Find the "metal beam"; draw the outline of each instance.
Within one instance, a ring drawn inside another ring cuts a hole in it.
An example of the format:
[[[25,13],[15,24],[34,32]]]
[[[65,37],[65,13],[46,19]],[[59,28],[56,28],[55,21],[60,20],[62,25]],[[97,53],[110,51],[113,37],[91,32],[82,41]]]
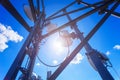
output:
[[[30,7],[32,15],[34,22],[36,21],[36,12],[33,2],[33,0],[28,0],[29,2]]]
[[[76,3],[76,1],[75,1],[71,3],[62,9],[56,12],[47,18],[48,19],[54,16],[67,8]]]
[[[42,6],[42,11],[44,12],[45,9],[44,0],[41,0]]]
[[[14,7],[10,2],[9,0],[2,0],[1,4],[2,4],[5,9],[17,20],[26,30],[30,32],[31,30],[31,29],[24,19],[22,17]]]
[[[73,51],[70,55],[60,66],[51,76],[48,80],[55,80],[58,76],[65,68],[76,55],[82,48],[89,40],[98,30],[101,26],[107,19],[111,14],[115,8],[120,4],[118,3],[116,3],[110,11],[103,17],[100,21],[92,30],[93,31],[89,31],[91,32],[85,37],[83,41],[81,41],[81,42]],[[108,78],[107,80],[109,80]],[[112,78],[111,80],[113,80]]]
[[[116,12],[112,12],[111,15],[115,16],[119,18],[120,18],[120,13]],[[90,6],[91,4],[81,1],[81,4],[83,4],[87,6]],[[90,8],[95,8],[98,7],[94,5]],[[109,12],[109,10],[107,9],[105,9],[105,12]]]
[[[39,17],[40,11],[40,0],[36,0],[37,4],[37,14]]]
[[[94,67],[97,71],[101,77],[102,79],[103,80],[114,80],[114,79],[108,70],[106,66],[105,67],[99,55],[100,54],[102,54],[95,50],[90,51],[92,52],[87,53],[87,57],[90,63],[90,61],[93,63]],[[93,66],[92,65],[92,67],[93,67]]]
[[[69,14],[74,13],[79,11],[84,10],[88,8],[91,8],[93,6],[99,5],[105,1],[101,1],[96,3],[95,3],[88,6],[83,7],[72,11],[68,12],[55,16],[55,15],[51,17],[49,17],[45,20],[50,20],[58,18]],[[67,9],[63,9],[62,11],[66,10]]]
[[[69,26],[70,25],[75,23],[79,21],[92,14],[96,12],[100,9],[107,5],[111,4],[113,1],[108,1],[110,2],[107,2],[100,6],[88,12],[87,12],[84,14],[80,16],[69,22],[63,25],[52,31],[42,36],[44,38],[45,38],[51,35],[52,34],[53,34],[58,31],[64,28]]]
[[[28,48],[29,47],[31,42],[32,42],[32,40],[36,33],[36,29],[37,31],[39,26],[38,25],[40,24],[41,18],[43,16],[40,16],[38,20],[36,22],[30,33],[27,38],[19,52],[14,61],[6,75],[4,79],[5,80],[15,80],[15,79],[20,67],[21,67],[21,65],[26,54],[26,48]],[[34,61],[34,60],[33,59],[33,61]]]
[[[4,0],[0,0],[0,5],[1,3],[1,2]]]
[[[40,41],[39,39],[41,38],[38,38],[41,36],[41,33],[38,33],[39,27],[40,29],[39,25],[36,26],[38,26],[36,30],[33,32],[36,32],[34,36],[34,38],[33,49],[32,50],[34,51],[31,52],[29,66],[27,67],[28,73],[28,78],[27,76],[26,80],[31,80],[31,76],[33,72],[34,67],[37,54],[38,54]],[[38,36],[39,35],[39,37]]]
[[[32,31],[27,38],[24,44],[18,54],[10,68],[5,77],[4,80],[15,80],[16,77],[20,67],[26,54],[26,49],[28,45],[28,43],[29,45],[32,39],[33,35],[34,32]]]

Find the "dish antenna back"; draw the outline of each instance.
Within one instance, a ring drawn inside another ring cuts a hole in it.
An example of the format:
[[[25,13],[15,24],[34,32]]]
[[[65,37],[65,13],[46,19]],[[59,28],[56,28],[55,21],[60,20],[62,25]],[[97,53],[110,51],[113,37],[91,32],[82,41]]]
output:
[[[23,7],[24,11],[28,18],[32,21],[34,21],[32,16],[31,9],[29,5],[23,5]]]

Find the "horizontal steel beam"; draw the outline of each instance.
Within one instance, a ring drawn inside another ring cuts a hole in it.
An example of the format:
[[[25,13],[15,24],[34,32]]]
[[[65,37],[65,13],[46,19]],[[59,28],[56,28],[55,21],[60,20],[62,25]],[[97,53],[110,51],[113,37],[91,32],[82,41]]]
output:
[[[120,13],[114,11],[114,12],[111,13],[111,15],[115,16],[119,18],[120,18]],[[91,4],[81,1],[81,4],[83,4],[87,6],[90,6]],[[96,8],[98,6],[92,5],[91,9],[92,8]],[[106,9],[105,12],[109,12],[111,10]]]
[[[62,9],[56,12],[47,18],[48,19],[52,17],[61,12],[72,5],[76,3],[76,1],[75,1],[71,3]]]
[[[55,15],[52,17],[46,19],[46,20],[50,20],[58,18],[66,15],[74,13],[79,11],[84,10],[88,8],[91,8],[92,6],[99,5],[104,2],[102,1],[95,3],[88,6],[83,7],[72,11],[68,12],[55,16]],[[64,8],[63,12],[65,10]]]
[[[95,4],[91,4],[81,1],[80,2],[80,3],[86,5],[86,6],[72,11],[68,12],[58,15],[57,14],[66,9],[69,7],[70,7],[70,5],[60,10],[47,18],[46,20],[50,20],[58,18],[66,15],[69,14],[82,10],[89,8],[93,8],[93,9],[97,7],[97,5],[104,2],[105,1],[98,2]],[[120,18],[120,13],[116,12],[113,12],[112,15],[113,15]],[[105,12],[108,12],[110,10],[106,9]],[[73,4],[74,3],[70,4],[73,5]],[[55,16],[56,15],[58,16]]]
[[[31,29],[24,19],[23,18],[14,7],[10,2],[9,0],[4,0],[2,1],[1,2],[2,6],[16,19],[26,30],[30,32],[31,30]]]

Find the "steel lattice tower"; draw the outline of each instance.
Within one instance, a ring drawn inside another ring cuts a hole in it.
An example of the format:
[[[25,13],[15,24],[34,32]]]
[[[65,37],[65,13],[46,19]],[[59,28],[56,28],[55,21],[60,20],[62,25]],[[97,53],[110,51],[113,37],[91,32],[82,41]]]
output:
[[[38,52],[40,43],[44,38],[48,37],[53,34],[67,27],[68,27],[72,28],[75,32],[74,36],[77,35],[78,39],[82,40],[81,41],[80,43],[72,52],[61,64],[56,70],[48,79],[49,80],[55,80],[59,75],[66,67],[70,62],[84,46],[87,52],[86,55],[88,59],[88,60],[92,61],[92,63],[94,67],[97,71],[103,80],[114,80],[114,79],[111,75],[102,61],[103,56],[99,52],[95,50],[90,46],[88,42],[90,39],[98,30],[102,25],[108,18],[110,16],[115,16],[120,17],[120,13],[114,11],[119,5],[120,4],[120,0],[103,0],[96,3],[92,4],[87,3],[81,0],[74,0],[73,2],[62,9],[58,11],[52,15],[46,18],[45,13],[45,11],[44,0],[36,0],[37,4],[37,8],[35,8],[33,1],[34,0],[28,0],[32,15],[34,23],[34,27],[30,27],[22,17],[11,3],[9,0],[0,0],[0,4],[21,24],[22,24],[25,29],[29,32],[29,34],[26,40],[20,50],[18,54],[10,68],[4,79],[5,80],[15,80],[18,73],[20,70],[24,75],[24,79],[26,80],[30,80],[33,70],[35,62]],[[103,17],[94,27],[85,38],[82,33],[78,28],[77,24],[77,22],[95,13],[96,12],[98,12],[101,16],[101,14],[105,14]],[[49,21],[63,16],[66,16],[69,21],[70,22],[68,22],[61,26],[44,35],[42,35],[42,31],[44,27],[48,24]],[[71,18],[70,14],[72,14],[79,11],[87,9],[87,8],[91,8],[91,10],[85,13],[74,19]],[[84,7],[81,7],[78,9],[67,12],[67,8],[71,7],[71,6],[76,3],[79,4],[77,5],[84,4]],[[27,68],[22,67],[21,65],[26,55],[28,55],[30,59],[28,62],[28,64]],[[112,3],[113,5],[109,10],[108,8]],[[40,8],[40,3],[41,1],[42,8]],[[62,11],[62,14],[58,14],[61,13]]]

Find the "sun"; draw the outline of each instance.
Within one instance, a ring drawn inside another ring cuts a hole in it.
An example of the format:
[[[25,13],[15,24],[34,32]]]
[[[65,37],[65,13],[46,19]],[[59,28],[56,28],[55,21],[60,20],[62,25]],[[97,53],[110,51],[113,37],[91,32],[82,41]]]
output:
[[[63,42],[61,40],[57,39],[55,41],[54,39],[53,45],[53,49],[59,54],[63,52],[64,51]]]

